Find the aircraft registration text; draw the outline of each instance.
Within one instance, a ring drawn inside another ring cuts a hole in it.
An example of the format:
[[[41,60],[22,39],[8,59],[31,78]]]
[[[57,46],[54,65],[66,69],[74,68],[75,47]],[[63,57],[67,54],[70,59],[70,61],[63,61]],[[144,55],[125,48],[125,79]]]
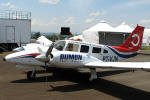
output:
[[[118,61],[118,56],[103,56],[103,61],[108,62],[113,62]]]

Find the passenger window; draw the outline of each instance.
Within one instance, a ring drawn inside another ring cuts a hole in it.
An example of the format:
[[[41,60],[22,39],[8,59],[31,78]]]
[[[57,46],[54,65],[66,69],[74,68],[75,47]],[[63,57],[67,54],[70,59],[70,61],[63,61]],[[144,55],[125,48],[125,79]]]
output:
[[[67,48],[66,46],[66,51],[73,51],[78,52],[78,49],[79,45],[77,44],[68,43]]]
[[[80,53],[81,52],[88,53],[89,50],[89,46],[83,45],[81,45]]]
[[[108,51],[104,49],[103,53],[108,53]]]
[[[101,48],[93,47],[92,53],[101,53]]]

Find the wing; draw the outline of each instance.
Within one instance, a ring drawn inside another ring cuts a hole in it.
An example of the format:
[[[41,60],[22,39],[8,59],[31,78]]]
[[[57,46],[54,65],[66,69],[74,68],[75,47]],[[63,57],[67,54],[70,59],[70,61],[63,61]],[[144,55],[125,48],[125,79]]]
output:
[[[106,62],[95,61],[91,62],[85,64],[86,67],[97,68],[116,68],[131,69],[150,69],[150,62]]]

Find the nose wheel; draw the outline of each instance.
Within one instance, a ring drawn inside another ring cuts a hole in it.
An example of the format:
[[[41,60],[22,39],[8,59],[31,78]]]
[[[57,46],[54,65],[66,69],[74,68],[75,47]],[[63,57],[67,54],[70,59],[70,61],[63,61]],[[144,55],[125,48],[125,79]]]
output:
[[[27,79],[30,80],[35,80],[36,79],[36,75],[35,68],[32,69],[34,70],[27,72]]]
[[[30,72],[27,72],[27,79],[30,80],[35,80],[36,78],[36,73],[32,71],[28,71]]]

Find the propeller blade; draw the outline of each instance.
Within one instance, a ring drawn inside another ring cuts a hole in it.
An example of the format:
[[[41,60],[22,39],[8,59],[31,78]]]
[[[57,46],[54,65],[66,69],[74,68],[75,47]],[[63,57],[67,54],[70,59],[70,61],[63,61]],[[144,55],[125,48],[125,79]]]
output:
[[[48,57],[51,53],[54,46],[54,44],[53,42],[49,48],[46,53],[46,57]]]
[[[48,62],[49,61],[49,57],[46,57],[44,52],[43,54],[36,56],[35,59],[42,62]]]

